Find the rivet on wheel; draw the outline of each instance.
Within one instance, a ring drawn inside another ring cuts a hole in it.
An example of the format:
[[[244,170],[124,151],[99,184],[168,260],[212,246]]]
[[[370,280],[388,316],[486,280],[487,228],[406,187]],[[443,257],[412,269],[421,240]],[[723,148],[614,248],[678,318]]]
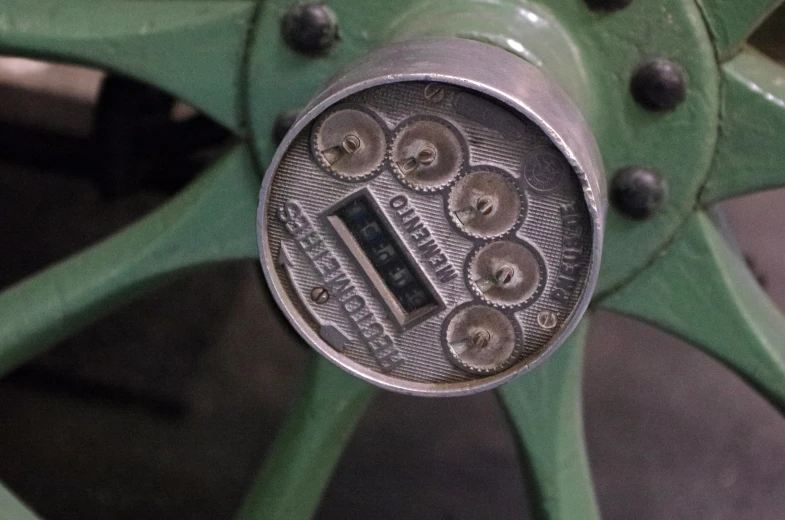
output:
[[[314,303],[321,304],[326,303],[329,299],[329,293],[327,289],[320,286],[318,286],[313,288],[310,295],[311,299]]]
[[[334,44],[338,38],[338,26],[336,13],[329,7],[320,3],[307,3],[294,6],[284,15],[281,26],[282,36],[288,45],[295,50],[304,54],[313,55],[322,54],[328,51]]]
[[[680,65],[670,60],[663,58],[655,58],[639,66],[632,76],[630,87],[632,95],[638,104],[651,111],[669,111],[674,109],[684,101],[686,96],[686,83],[684,71]]]
[[[593,10],[614,11],[620,10],[625,8],[629,6],[632,2],[632,0],[586,0],[587,5]]]
[[[616,209],[629,218],[640,220],[647,219],[656,213],[662,205],[667,195],[667,185],[660,175],[654,170],[641,167],[629,167],[620,170],[615,174],[611,183],[610,198]]]

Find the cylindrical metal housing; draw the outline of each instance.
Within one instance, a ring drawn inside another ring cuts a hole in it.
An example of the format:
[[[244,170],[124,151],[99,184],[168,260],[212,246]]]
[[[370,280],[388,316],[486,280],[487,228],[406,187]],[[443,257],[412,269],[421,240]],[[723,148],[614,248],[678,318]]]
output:
[[[290,322],[310,345],[341,367],[383,388],[418,395],[461,395],[493,387],[533,368],[567,338],[588,306],[598,276],[606,201],[603,169],[596,143],[579,110],[540,69],[495,46],[462,39],[432,39],[395,43],[364,56],[333,79],[311,103],[283,141],[267,171],[260,193],[258,232],[261,261],[269,287]]]

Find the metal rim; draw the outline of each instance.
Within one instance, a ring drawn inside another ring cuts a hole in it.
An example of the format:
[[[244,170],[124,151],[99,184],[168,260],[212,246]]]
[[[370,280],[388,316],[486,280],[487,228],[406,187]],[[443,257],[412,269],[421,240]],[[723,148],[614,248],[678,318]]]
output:
[[[330,81],[320,96],[312,101],[284,138],[266,171],[259,194],[260,202],[257,211],[257,230],[260,246],[259,250],[265,280],[277,304],[282,308],[291,304],[269,266],[275,265],[266,237],[267,219],[265,202],[270,191],[275,171],[292,142],[301,131],[327,109],[351,95],[377,86],[402,82],[440,82],[472,90],[496,99],[535,123],[564,155],[580,180],[592,224],[592,249],[584,295],[593,293],[599,273],[606,206],[604,175],[590,176],[587,171],[603,172],[595,142],[579,110],[561,89],[557,87],[536,67],[511,54],[500,67],[520,73],[529,81],[547,85],[552,91],[547,94],[558,96],[569,108],[569,114],[543,114],[534,107],[535,103],[517,99],[478,77],[472,78],[470,73],[459,76],[449,72],[437,61],[427,63],[427,68],[412,66],[411,70],[386,74],[372,79],[355,78],[351,76],[365,65],[384,60],[386,54],[404,52],[446,53],[463,58],[465,54],[494,47],[488,44],[468,40],[439,38],[396,43],[366,55]],[[501,373],[479,380],[457,383],[434,384],[410,382],[403,384],[399,379],[379,373],[337,354],[314,333],[302,317],[285,311],[286,319],[308,343],[337,366],[353,371],[374,385],[404,394],[424,396],[454,396],[467,395],[494,388],[539,366],[567,340],[588,308],[591,299],[584,296],[565,320],[557,334],[531,359]],[[554,128],[545,118],[564,121],[565,128]],[[579,133],[573,133],[567,125],[579,127]],[[520,76],[516,75],[517,83],[526,83]]]

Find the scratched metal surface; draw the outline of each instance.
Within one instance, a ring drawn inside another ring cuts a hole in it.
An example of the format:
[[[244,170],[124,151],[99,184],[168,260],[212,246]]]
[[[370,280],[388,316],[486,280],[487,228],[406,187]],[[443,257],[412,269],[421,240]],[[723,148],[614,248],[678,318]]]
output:
[[[278,259],[283,245],[292,265],[277,266],[275,274],[291,305],[305,316],[314,315],[318,319],[308,321],[316,337],[321,324],[336,324],[352,340],[343,353],[349,360],[377,372],[383,372],[340,304],[312,305],[308,299],[311,288],[324,284],[307,256],[277,216],[279,209],[288,202],[296,201],[320,235],[332,255],[337,259],[376,318],[392,338],[405,361],[391,373],[397,378],[418,383],[457,383],[474,380],[479,377],[458,369],[447,359],[440,340],[444,321],[453,309],[467,302],[481,303],[481,299],[471,291],[463,275],[474,249],[489,241],[466,238],[454,229],[445,210],[449,189],[436,193],[420,193],[404,188],[387,165],[377,177],[362,183],[343,182],[326,174],[313,159],[309,145],[311,129],[310,125],[297,137],[279,165],[270,189],[266,240],[273,259]],[[423,114],[445,118],[462,131],[469,153],[469,169],[487,166],[501,169],[511,174],[526,199],[522,222],[513,235],[531,245],[544,260],[547,272],[543,294],[526,308],[509,312],[523,332],[523,353],[515,366],[528,362],[550,344],[561,327],[548,330],[538,326],[537,316],[541,311],[552,310],[558,314],[560,326],[577,306],[586,280],[592,239],[590,222],[580,183],[575,175],[568,175],[560,185],[548,192],[532,190],[521,174],[530,165],[527,161],[539,153],[559,154],[540,129],[527,120],[505,114],[503,127],[488,128],[476,112],[502,109],[478,97],[448,86],[442,103],[431,103],[423,94],[426,84],[411,82],[366,90],[347,99],[345,103],[356,103],[371,108],[385,120],[389,134],[406,118]],[[414,258],[444,303],[444,311],[401,334],[366,284],[356,263],[319,216],[329,207],[362,187],[370,191],[403,243],[413,252]],[[411,209],[421,218],[459,276],[447,283],[441,283],[404,229],[400,213],[387,202],[400,195],[405,196]],[[556,287],[566,231],[561,221],[560,208],[576,202],[582,233],[582,251],[575,289],[564,304],[548,297]],[[468,118],[466,109],[456,111],[456,106],[476,103],[475,114]],[[319,344],[319,348],[330,349],[326,344]]]

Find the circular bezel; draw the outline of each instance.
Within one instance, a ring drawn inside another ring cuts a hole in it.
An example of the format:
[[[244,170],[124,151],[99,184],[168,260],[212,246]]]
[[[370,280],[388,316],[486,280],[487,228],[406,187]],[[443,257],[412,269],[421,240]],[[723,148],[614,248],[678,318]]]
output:
[[[390,44],[362,57],[332,80],[309,105],[287,135],[271,161],[261,187],[257,222],[263,273],[274,298],[298,333],[331,362],[380,387],[403,393],[427,396],[450,396],[465,395],[492,388],[527,372],[544,361],[569,337],[588,307],[599,273],[606,207],[604,171],[596,143],[580,112],[559,87],[534,66],[492,45],[472,41],[451,38],[408,41]],[[591,248],[586,280],[578,303],[563,320],[551,339],[537,352],[500,373],[474,380],[451,383],[426,383],[407,381],[378,371],[347,358],[325,343],[311,327],[306,317],[299,314],[279,281],[269,242],[265,239],[269,216],[267,202],[276,170],[293,140],[324,111],[352,95],[371,88],[401,82],[443,83],[472,91],[490,99],[534,123],[566,157],[582,187],[591,227]]]

